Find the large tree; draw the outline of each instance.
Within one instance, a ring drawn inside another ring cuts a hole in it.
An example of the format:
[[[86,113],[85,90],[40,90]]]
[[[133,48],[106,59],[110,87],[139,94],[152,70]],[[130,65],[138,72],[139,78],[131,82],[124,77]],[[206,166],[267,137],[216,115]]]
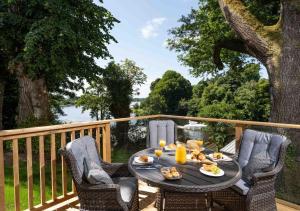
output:
[[[236,56],[243,57],[253,57],[260,61],[266,68],[269,77],[271,100],[271,112],[270,121],[274,122],[293,123],[300,124],[300,67],[300,50],[299,46],[300,40],[300,9],[299,0],[263,0],[259,1],[241,0],[199,0],[199,10],[193,10],[190,15],[181,19],[183,24],[170,32],[175,36],[170,42],[170,47],[182,53],[180,59],[186,64],[192,67],[192,72],[197,75],[208,72],[213,73],[218,72],[228,65],[228,60],[234,58],[230,54],[237,53]],[[298,162],[300,159],[300,152],[299,131],[295,130],[286,130],[296,149],[298,157]],[[292,174],[286,174],[286,176],[297,175],[297,171],[300,169],[299,164]],[[296,191],[295,198],[299,197],[299,191]],[[228,24],[227,26],[222,16],[224,16]],[[208,68],[204,69],[202,68],[206,63]],[[300,185],[298,180],[296,187]],[[202,57],[206,56],[207,60]]]
[[[177,72],[171,70],[167,70],[164,74],[161,79],[156,79],[151,85],[152,89],[149,95],[141,104],[141,108],[139,114],[156,114],[160,113],[164,114],[168,114],[187,115],[187,109],[180,103],[186,101],[191,98],[192,92],[192,87],[190,82]]]
[[[120,118],[129,117],[131,113],[130,105],[133,99],[133,95],[139,95],[139,90],[138,86],[142,85],[146,80],[146,76],[143,72],[143,68],[137,66],[135,62],[128,59],[126,59],[119,64],[114,62],[110,62],[105,69],[103,76],[103,81],[109,96],[110,100],[110,107],[109,105],[110,114],[115,118]],[[124,146],[128,144],[128,136],[129,122],[120,122],[116,124],[116,137],[118,146]]]
[[[51,115],[49,104],[49,92],[59,92],[64,93],[69,89],[77,89],[82,87],[84,79],[89,81],[98,75],[101,71],[99,67],[95,64],[94,58],[104,58],[110,56],[106,46],[113,38],[109,33],[114,24],[117,20],[104,8],[100,5],[87,0],[73,1],[54,1],[44,0],[40,1],[32,0],[28,1],[16,0],[5,0],[0,2],[0,51],[3,52],[8,59],[8,68],[10,73],[15,75],[18,80],[19,88],[18,124],[32,117],[39,119],[48,119]]]

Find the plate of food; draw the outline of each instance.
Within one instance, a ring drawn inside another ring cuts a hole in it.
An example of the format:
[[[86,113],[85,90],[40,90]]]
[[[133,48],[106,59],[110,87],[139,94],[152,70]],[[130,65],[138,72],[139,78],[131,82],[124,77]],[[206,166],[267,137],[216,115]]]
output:
[[[202,164],[204,165],[200,168],[200,172],[208,176],[216,177],[220,177],[224,175],[225,174],[223,170],[216,165],[214,164]]]
[[[187,154],[186,159],[187,157],[187,161],[200,163],[205,164],[216,164],[216,163],[206,158],[206,155],[198,150],[194,150],[190,153],[192,154]]]
[[[138,156],[134,158],[134,162],[140,164],[148,164],[153,163],[154,159],[153,157],[146,155],[142,155]]]
[[[160,170],[165,179],[170,180],[177,180],[182,178],[182,176],[180,172],[178,171],[176,167],[162,167]]]
[[[172,143],[164,147],[164,150],[167,151],[175,151],[177,146],[175,145],[177,144]]]
[[[212,153],[208,155],[209,157],[210,158],[214,161],[232,161],[232,157],[231,159],[229,156],[222,154],[224,153],[219,152],[215,152],[213,153]]]

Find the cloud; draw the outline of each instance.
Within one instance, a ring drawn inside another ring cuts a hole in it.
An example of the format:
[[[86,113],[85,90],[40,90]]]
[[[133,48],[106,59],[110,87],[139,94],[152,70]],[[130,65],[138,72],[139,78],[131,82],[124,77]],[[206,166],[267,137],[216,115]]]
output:
[[[155,18],[147,22],[145,26],[141,29],[142,36],[146,39],[156,37],[158,36],[158,32],[159,28],[166,20],[166,18],[162,17],[158,17],[160,18]]]

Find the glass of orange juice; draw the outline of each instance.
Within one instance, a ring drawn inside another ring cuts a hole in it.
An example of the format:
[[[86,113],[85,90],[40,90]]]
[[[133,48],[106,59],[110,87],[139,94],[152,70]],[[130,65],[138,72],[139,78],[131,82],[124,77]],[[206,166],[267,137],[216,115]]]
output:
[[[159,159],[162,154],[163,153],[161,149],[155,149],[155,152],[154,150],[156,157],[157,155],[158,161]]]
[[[186,154],[187,154],[185,145],[183,144],[178,144],[176,150],[175,157],[175,161],[179,164],[185,164],[186,162]]]
[[[166,143],[166,140],[162,139],[160,139],[159,144],[161,148],[165,147]]]

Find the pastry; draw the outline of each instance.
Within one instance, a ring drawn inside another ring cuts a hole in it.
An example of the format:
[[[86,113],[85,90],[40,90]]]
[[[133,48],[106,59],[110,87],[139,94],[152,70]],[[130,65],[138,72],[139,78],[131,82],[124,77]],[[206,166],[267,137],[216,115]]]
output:
[[[148,156],[146,155],[141,155],[139,158],[140,161],[144,162],[148,162]]]

